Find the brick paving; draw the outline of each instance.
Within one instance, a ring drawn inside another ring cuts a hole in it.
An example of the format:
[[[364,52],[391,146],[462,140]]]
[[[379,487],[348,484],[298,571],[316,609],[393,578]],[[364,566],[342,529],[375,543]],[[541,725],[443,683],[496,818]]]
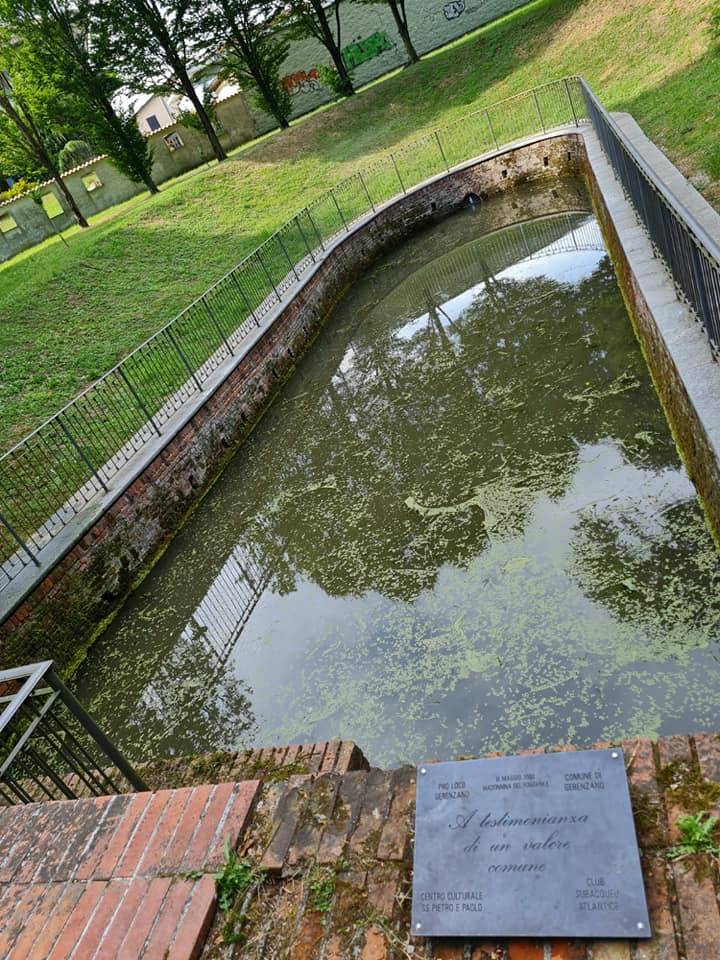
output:
[[[0,957],[4,960],[129,960],[153,958],[160,960],[720,960],[720,877],[716,860],[700,856],[671,861],[666,852],[677,839],[677,817],[705,810],[720,815],[720,735],[695,735],[618,743],[624,750],[653,930],[651,941],[446,941],[412,938],[409,931],[415,768],[404,767],[391,771],[371,770],[355,745],[337,742],[254,751],[241,768],[262,774],[244,782],[208,783],[105,798],[37,804],[0,810]],[[223,840],[228,837],[243,857],[264,868],[263,882],[236,903],[233,930],[239,941],[223,943],[228,916],[217,913],[213,873],[223,860]],[[172,778],[196,778],[237,768],[239,754],[172,762]]]
[[[258,780],[117,796],[31,804],[2,809],[0,818],[0,956],[5,960],[111,960],[143,958],[191,960],[199,955],[215,911],[215,885],[213,875],[224,859],[224,840],[236,845],[250,816],[259,785]]]
[[[666,737],[656,742],[640,739],[616,744],[624,749],[653,931],[650,941],[445,941],[414,938],[409,935],[415,769],[407,766],[393,771],[363,770],[322,775],[293,782],[263,784],[253,818],[241,842],[241,853],[267,869],[267,878],[248,907],[242,929],[244,943],[222,944],[220,922],[214,921],[201,960],[439,960],[720,960],[720,879],[716,862],[703,856],[670,861],[666,850],[677,840],[676,817],[705,810],[720,814],[720,736],[700,733],[693,737]]]

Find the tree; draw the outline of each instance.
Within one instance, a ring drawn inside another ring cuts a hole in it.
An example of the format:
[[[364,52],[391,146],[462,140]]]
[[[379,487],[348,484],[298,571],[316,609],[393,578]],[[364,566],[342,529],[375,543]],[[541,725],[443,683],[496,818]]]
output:
[[[368,4],[383,3],[388,5],[391,11],[396,24],[397,29],[405,47],[408,57],[410,63],[414,63],[419,62],[420,57],[415,48],[410,36],[406,8],[406,0],[354,0],[357,2]]]
[[[0,32],[0,131],[0,152],[5,163],[23,159],[45,171],[55,182],[74,218],[81,227],[87,227],[88,223],[63,179],[47,142],[46,133],[43,129],[43,96],[47,91],[40,91],[32,78],[24,74],[22,67],[22,57],[18,56],[17,45],[4,32]],[[39,109],[38,113],[30,107],[31,98],[35,100]],[[8,69],[13,69],[12,77]]]
[[[27,66],[38,78],[51,72],[54,84],[64,96],[65,106],[92,141],[95,148],[108,154],[119,169],[134,181],[144,183],[151,193],[157,193],[158,189],[151,176],[152,161],[149,143],[142,135],[129,108],[115,106],[113,101],[122,85],[122,79],[104,64],[104,52],[96,44],[92,16],[93,8],[88,0],[0,0],[0,16],[23,41]]]
[[[87,0],[93,7],[93,21],[99,50],[107,63],[134,88],[163,92],[176,92],[188,98],[217,159],[222,162],[227,157],[206,109],[190,77],[190,65],[207,44],[202,35],[200,0],[169,0],[160,4],[155,0]]]
[[[292,25],[291,32],[297,37],[314,37],[327,49],[338,75],[338,92],[345,96],[351,96],[355,92],[350,74],[343,58],[341,50],[341,27],[339,7],[341,0],[333,0],[336,35],[334,35],[328,19],[323,0],[289,0],[289,5],[292,15]]]
[[[276,0],[217,0],[208,9],[205,19],[207,36],[213,37],[213,48],[221,50],[215,57],[213,67],[221,78],[234,80],[240,84],[249,80],[257,92],[258,105],[273,116],[281,128],[288,128],[292,107],[290,93],[280,84],[280,69],[287,55],[289,42],[277,28],[276,18],[283,6]],[[213,57],[213,51],[208,51],[209,58]]]

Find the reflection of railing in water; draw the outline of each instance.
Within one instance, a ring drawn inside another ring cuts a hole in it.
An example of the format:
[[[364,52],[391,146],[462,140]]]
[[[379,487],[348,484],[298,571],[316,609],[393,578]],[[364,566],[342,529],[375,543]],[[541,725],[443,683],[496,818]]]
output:
[[[191,622],[187,624],[181,636],[185,640],[201,638],[217,657],[218,667],[223,667],[270,579],[270,569],[261,565],[255,554],[245,553],[236,545],[193,614]]]
[[[556,214],[527,222],[521,222],[478,237],[450,251],[401,280],[382,302],[382,311],[397,309],[394,305],[407,296],[407,291],[421,281],[426,300],[437,307],[483,282],[491,282],[498,274],[515,265],[561,254],[585,251],[606,251],[599,225],[591,213],[583,211]]]
[[[187,664],[191,664],[196,674],[202,673],[204,689],[211,687],[221,675],[241,635],[243,629],[263,594],[271,576],[269,565],[263,562],[255,546],[243,547],[237,545],[233,549],[168,653],[160,652],[149,674],[149,682],[144,685],[139,705],[159,717],[168,718],[176,705],[178,679],[187,673]]]

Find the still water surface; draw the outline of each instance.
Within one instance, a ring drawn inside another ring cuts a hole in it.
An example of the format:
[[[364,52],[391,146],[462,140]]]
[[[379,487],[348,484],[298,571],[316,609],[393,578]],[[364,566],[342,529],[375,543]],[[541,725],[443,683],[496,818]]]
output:
[[[720,565],[691,484],[684,472],[635,340],[596,223],[589,212],[564,213],[486,233],[491,205],[455,216],[423,232],[376,264],[340,305],[280,396],[186,527],[93,649],[75,681],[81,696],[124,750],[134,758],[341,737],[356,740],[377,765],[554,743],[717,727],[720,692]]]

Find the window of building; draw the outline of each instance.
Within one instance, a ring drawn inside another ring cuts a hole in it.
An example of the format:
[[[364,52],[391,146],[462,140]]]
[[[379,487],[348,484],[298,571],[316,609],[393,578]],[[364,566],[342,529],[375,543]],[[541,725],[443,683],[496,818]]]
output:
[[[96,172],[92,170],[92,172],[82,177],[82,182],[85,188],[88,192],[92,192],[103,186],[102,182]]]
[[[166,145],[169,151],[172,152],[183,147],[184,143],[179,134],[174,131],[163,138]]]
[[[8,233],[17,228],[17,223],[11,214],[5,214],[0,217],[0,232],[4,234]]]
[[[42,196],[41,201],[44,210],[48,218],[52,219],[64,213],[64,210],[57,197],[54,193],[49,193]]]
[[[156,131],[160,129],[160,123],[155,115],[151,115],[147,117],[147,123],[150,131],[152,132]]]

